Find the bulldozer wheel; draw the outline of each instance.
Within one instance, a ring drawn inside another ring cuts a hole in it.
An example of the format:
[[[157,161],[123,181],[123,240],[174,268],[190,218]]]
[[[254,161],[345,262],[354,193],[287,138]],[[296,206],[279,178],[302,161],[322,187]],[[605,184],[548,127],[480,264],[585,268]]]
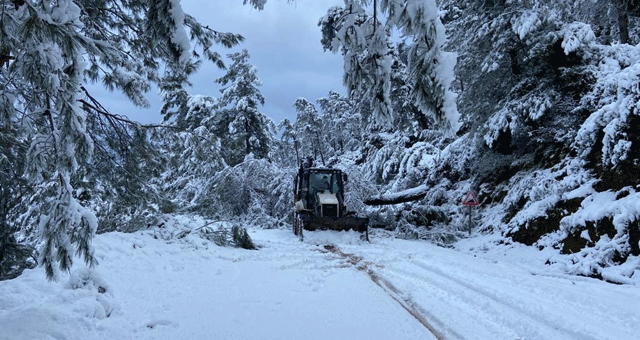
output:
[[[298,236],[302,242],[303,238],[303,222],[299,214],[295,214],[294,230],[294,234]]]
[[[299,226],[299,233],[300,241],[303,241],[303,225],[302,221],[300,221]]]
[[[293,227],[293,231],[294,235],[298,235],[297,226],[298,221],[298,217],[296,213],[294,213],[293,220],[293,224],[292,222]]]
[[[294,235],[299,236],[299,237],[302,242],[303,238],[303,223],[298,213],[295,213],[294,216],[294,220],[293,227]]]

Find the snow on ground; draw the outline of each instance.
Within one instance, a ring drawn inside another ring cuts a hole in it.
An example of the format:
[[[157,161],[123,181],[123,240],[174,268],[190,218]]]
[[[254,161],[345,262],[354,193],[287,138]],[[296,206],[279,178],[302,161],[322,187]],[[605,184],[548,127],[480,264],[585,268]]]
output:
[[[111,233],[97,236],[94,242],[100,264],[92,274],[108,286],[103,294],[90,283],[85,288],[71,289],[67,279],[48,284],[41,268],[28,271],[15,280],[0,282],[0,339],[14,340],[25,339],[312,339],[433,339],[427,331],[365,276],[328,259],[328,255],[316,250],[316,246],[299,242],[291,232],[282,230],[260,231],[249,232],[260,249],[252,250],[219,247],[194,235],[166,243],[164,234],[148,232],[131,234]],[[72,272],[87,272],[78,265]]]
[[[92,271],[76,264],[71,275],[53,283],[46,282],[42,268],[27,271],[17,279],[0,282],[0,339],[380,339],[636,339],[640,331],[640,290],[635,286],[610,284],[586,278],[556,275],[526,265],[527,253],[513,257],[497,252],[483,252],[481,242],[462,244],[458,250],[441,248],[424,242],[399,240],[385,237],[380,230],[371,234],[371,244],[361,241],[356,233],[307,232],[302,243],[288,230],[249,230],[260,250],[250,250],[219,247],[192,232],[182,239],[180,231],[204,226],[203,220],[179,217],[162,230],[151,230],[132,234],[112,233],[97,236],[94,242],[100,265]]]
[[[375,270],[396,286],[415,305],[420,306],[431,322],[442,330],[447,339],[579,339],[583,340],[608,339],[636,339],[640,333],[640,315],[638,311],[640,300],[640,291],[637,286],[612,284],[593,279],[564,275],[557,275],[543,267],[529,267],[527,263],[538,263],[532,247],[524,247],[508,252],[485,253],[482,248],[479,254],[439,247],[419,241],[409,241],[377,238],[373,235],[374,246],[357,248],[350,246],[341,247],[347,252],[357,252],[365,259],[383,267]],[[482,246],[480,237],[468,241]]]

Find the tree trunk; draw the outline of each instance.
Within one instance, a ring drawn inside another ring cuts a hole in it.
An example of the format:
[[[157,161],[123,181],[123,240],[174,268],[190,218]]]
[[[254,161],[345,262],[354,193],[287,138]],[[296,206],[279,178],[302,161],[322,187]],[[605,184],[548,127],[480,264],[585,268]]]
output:
[[[245,117],[244,126],[245,124],[245,135],[246,151],[246,155],[248,155],[251,153],[250,138],[251,137],[250,132],[248,121],[247,117]]]
[[[318,150],[320,154],[323,166],[325,166],[325,162],[323,153],[322,148],[322,146],[320,140],[319,133],[320,132],[316,131],[316,137],[318,144]]]
[[[629,22],[627,9],[628,0],[615,0],[618,14],[618,22],[619,28],[620,42],[624,44],[629,44],[629,35],[628,24]]]
[[[375,206],[382,205],[390,205],[404,203],[419,200],[425,197],[428,189],[426,185],[422,185],[415,188],[408,189],[403,191],[391,194],[375,196],[364,200],[364,205],[371,205]]]

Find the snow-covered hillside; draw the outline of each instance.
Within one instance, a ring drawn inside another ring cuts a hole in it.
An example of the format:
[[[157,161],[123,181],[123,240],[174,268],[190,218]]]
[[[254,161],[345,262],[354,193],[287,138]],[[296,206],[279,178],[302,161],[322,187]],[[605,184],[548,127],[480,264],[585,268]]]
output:
[[[391,238],[382,231],[374,231],[371,244],[361,241],[356,233],[308,233],[303,244],[288,230],[248,229],[259,250],[220,247],[198,236],[198,228],[206,224],[202,219],[182,216],[169,219],[163,227],[127,234],[116,232],[99,235],[95,238],[96,256],[101,265],[93,269],[74,267],[70,276],[61,276],[58,282],[48,283],[42,269],[27,270],[17,279],[0,282],[0,340],[61,339],[448,339],[636,339],[640,329],[637,307],[640,303],[640,292],[635,286],[610,284],[594,279],[565,276],[553,268],[538,266],[540,253],[530,248],[491,250],[482,245],[492,241],[481,237],[461,242],[457,249],[442,248],[420,241],[408,241]]]

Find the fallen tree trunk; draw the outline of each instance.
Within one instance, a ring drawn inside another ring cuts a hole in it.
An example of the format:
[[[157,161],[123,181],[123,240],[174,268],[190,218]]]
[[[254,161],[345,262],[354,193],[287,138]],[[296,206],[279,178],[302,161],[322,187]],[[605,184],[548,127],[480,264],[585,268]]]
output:
[[[420,186],[391,194],[375,196],[366,199],[363,203],[367,205],[388,205],[404,203],[414,201],[421,199],[425,197],[428,190],[428,187],[425,185],[420,185]]]

